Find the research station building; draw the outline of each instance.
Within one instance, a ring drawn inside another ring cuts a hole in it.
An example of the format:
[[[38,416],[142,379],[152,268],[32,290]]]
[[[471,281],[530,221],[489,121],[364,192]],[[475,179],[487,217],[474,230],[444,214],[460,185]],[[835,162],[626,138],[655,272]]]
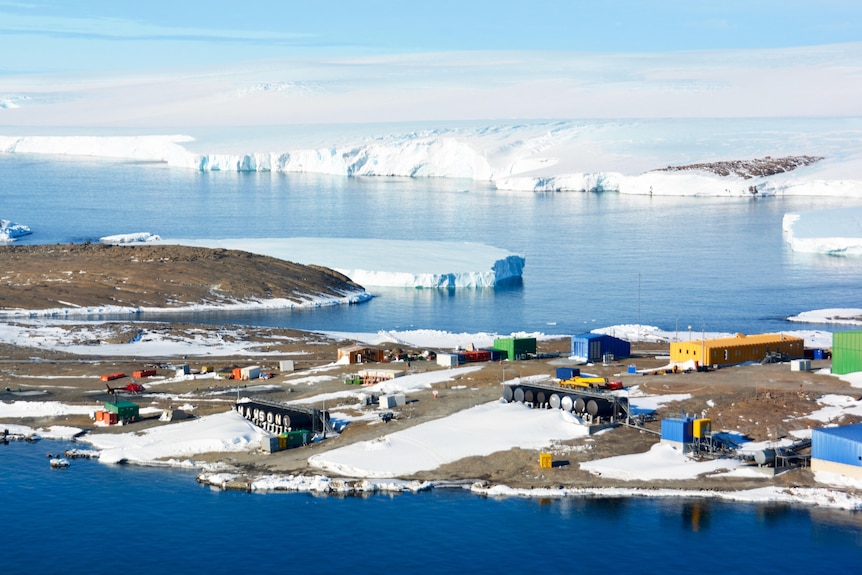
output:
[[[681,363],[693,360],[702,366],[714,366],[731,365],[749,362],[759,362],[772,354],[779,354],[789,359],[800,358],[804,356],[804,339],[784,334],[765,334],[751,335],[737,334],[735,337],[674,342],[670,346],[670,358],[672,362]]]
[[[835,473],[854,479],[862,479],[862,423],[844,426],[816,429],[812,430],[811,459],[811,471],[816,472],[821,471]]]
[[[572,337],[571,343],[571,358],[588,362],[603,361],[607,356],[611,359],[629,357],[631,354],[631,346],[630,342],[609,335],[596,333],[585,333]]]
[[[840,375],[862,371],[862,331],[857,330],[853,331],[833,332],[832,358],[832,373]]]

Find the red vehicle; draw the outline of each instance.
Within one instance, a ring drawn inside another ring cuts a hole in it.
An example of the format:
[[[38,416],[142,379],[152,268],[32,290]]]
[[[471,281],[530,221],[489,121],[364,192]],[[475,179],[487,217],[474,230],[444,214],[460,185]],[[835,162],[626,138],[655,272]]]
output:
[[[125,392],[135,394],[141,393],[145,391],[145,389],[143,385],[135,382],[131,382],[126,385],[121,387],[112,388],[109,384],[106,384],[107,389],[109,394],[114,394],[117,392]]]

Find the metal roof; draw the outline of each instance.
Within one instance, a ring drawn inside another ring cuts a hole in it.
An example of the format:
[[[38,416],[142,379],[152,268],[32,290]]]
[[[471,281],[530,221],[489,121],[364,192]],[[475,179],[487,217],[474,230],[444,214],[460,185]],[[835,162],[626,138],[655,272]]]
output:
[[[820,428],[813,430],[813,432],[823,433],[831,436],[838,437],[849,440],[862,442],[862,423],[855,424],[836,427]]]
[[[619,338],[605,334],[595,333],[590,332],[574,336],[574,339],[585,340],[599,339],[603,339],[607,338],[612,340],[625,341]]]
[[[804,342],[803,338],[796,337],[781,333],[777,334],[760,334],[752,335],[738,334],[734,337],[699,340],[693,340],[689,342],[675,342],[684,344],[689,343],[701,345],[703,343],[716,347],[732,347],[736,345],[767,344],[779,341],[797,341]]]

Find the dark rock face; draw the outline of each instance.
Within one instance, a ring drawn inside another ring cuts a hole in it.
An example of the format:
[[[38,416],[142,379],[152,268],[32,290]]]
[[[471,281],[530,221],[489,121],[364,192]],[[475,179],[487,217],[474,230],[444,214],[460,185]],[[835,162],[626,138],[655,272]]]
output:
[[[823,159],[823,157],[807,156],[789,156],[781,158],[773,158],[769,156],[762,158],[747,160],[724,161],[705,163],[699,163],[681,166],[669,166],[653,171],[703,171],[722,176],[735,176],[747,179],[768,176],[791,171],[797,168],[812,164]]]

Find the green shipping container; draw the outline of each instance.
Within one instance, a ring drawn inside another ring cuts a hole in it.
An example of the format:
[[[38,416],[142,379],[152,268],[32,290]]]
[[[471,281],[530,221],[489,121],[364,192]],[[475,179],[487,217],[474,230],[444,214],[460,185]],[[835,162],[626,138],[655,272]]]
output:
[[[506,359],[513,360],[520,360],[527,359],[530,354],[535,355],[537,350],[536,343],[536,338],[499,338],[494,340],[494,349],[502,351],[506,353]]]
[[[281,449],[286,449],[303,446],[309,443],[311,439],[311,432],[307,430],[294,430],[294,431],[279,433],[279,445]]]
[[[838,375],[862,371],[862,331],[842,331],[833,333],[832,360],[832,373]]]
[[[134,420],[138,419],[139,413],[139,407],[136,403],[125,401],[120,401],[116,402],[105,402],[105,410],[112,413],[116,413],[119,419],[124,420]]]

